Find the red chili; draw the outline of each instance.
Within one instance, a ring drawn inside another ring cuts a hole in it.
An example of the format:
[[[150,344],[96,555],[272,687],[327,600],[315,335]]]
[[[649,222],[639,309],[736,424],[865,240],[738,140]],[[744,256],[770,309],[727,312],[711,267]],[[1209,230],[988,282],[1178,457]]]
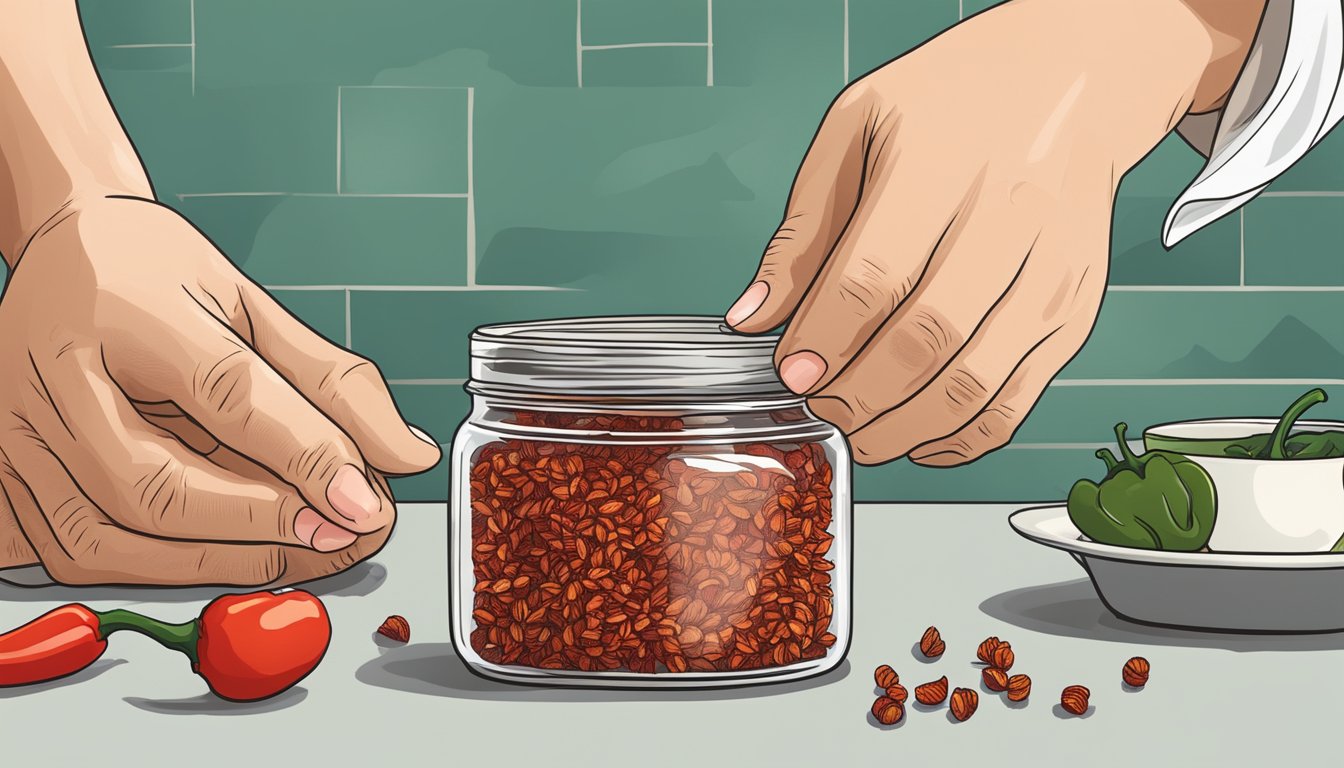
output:
[[[107,647],[106,636],[124,629],[147,635],[165,647],[182,652],[216,695],[233,701],[252,701],[272,697],[292,687],[311,672],[324,656],[332,634],[326,609],[317,597],[305,591],[285,590],[221,596],[207,605],[196,620],[174,625],[122,609],[97,612],[75,603],[54,610],[0,637],[0,687],[42,682],[77,672],[98,659]]]
[[[324,656],[332,634],[326,609],[317,597],[305,591],[283,590],[219,596],[205,607],[198,619],[181,624],[168,624],[127,611],[114,610],[100,615],[105,632],[128,629],[150,636],[164,646],[182,652],[191,662],[192,670],[201,676],[217,696],[234,701],[253,701],[272,697],[292,687],[311,672]]]
[[[82,670],[100,657],[107,647],[105,637],[100,634],[98,614],[78,603],[57,608],[22,626],[0,636],[0,687],[38,683],[66,676]]]

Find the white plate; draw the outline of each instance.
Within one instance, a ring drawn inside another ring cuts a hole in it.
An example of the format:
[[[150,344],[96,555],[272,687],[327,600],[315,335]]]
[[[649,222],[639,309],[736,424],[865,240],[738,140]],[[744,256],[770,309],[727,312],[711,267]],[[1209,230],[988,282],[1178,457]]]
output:
[[[1069,552],[1084,567],[1105,606],[1121,618],[1141,623],[1201,630],[1292,633],[1344,631],[1344,554],[1244,554],[1167,552],[1113,546],[1086,540],[1070,520],[1064,505],[1020,509],[1009,517],[1010,526],[1019,534],[1032,541]]]

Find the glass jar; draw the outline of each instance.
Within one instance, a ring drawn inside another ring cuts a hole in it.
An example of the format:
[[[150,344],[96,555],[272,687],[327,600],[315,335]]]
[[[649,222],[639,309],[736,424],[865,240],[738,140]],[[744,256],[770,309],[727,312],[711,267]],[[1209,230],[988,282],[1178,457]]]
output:
[[[471,336],[471,414],[456,434],[452,451],[450,551],[453,642],[460,656],[478,674],[510,681],[567,685],[704,687],[797,679],[834,669],[847,651],[850,630],[852,534],[849,455],[836,429],[812,416],[775,376],[773,337],[739,335],[723,329],[716,317],[628,317],[544,321],[481,327]]]

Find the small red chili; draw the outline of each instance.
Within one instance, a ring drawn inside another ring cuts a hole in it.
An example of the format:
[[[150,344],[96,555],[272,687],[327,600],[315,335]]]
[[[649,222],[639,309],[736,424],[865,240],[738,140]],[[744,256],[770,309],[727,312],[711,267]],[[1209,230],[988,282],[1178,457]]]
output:
[[[87,667],[105,651],[107,636],[122,629],[137,632],[187,656],[194,672],[200,675],[216,695],[234,701],[253,701],[268,698],[285,691],[309,674],[324,657],[331,635],[330,621],[322,602],[309,592],[291,590],[220,596],[207,605],[197,619],[175,625],[121,609],[97,613],[77,603],[58,608],[13,631],[0,636],[0,686],[31,684],[66,676]]]
[[[325,607],[317,597],[305,591],[283,590],[219,596],[205,607],[198,619],[180,624],[167,624],[126,611],[114,610],[100,615],[105,632],[126,628],[149,636],[164,646],[182,652],[191,662],[192,670],[201,676],[217,696],[234,701],[253,701],[272,697],[294,686],[318,665],[330,644],[331,626]]]
[[[100,657],[107,647],[105,637],[99,633],[99,615],[80,604],[71,604],[54,609],[26,624],[0,636],[0,687],[31,684],[63,677],[82,670]]]

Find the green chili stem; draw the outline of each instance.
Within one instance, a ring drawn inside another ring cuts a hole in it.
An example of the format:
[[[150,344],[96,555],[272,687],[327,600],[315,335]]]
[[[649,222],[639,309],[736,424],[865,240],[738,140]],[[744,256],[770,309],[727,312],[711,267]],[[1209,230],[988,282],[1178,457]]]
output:
[[[1102,448],[1094,453],[1097,457],[1105,462],[1108,474],[1112,471],[1120,464],[1112,452],[1109,448]]]
[[[1311,407],[1327,400],[1327,395],[1322,389],[1316,388],[1305,393],[1290,405],[1281,417],[1272,433],[1268,448],[1268,459],[1283,459],[1288,458],[1285,448],[1285,444],[1292,426],[1301,415]]]
[[[1124,464],[1130,469],[1138,473],[1142,474],[1142,465],[1138,458],[1129,447],[1126,436],[1127,426],[1126,422],[1121,422],[1116,425],[1114,429],[1119,445]]]
[[[99,620],[99,632],[103,639],[114,632],[128,630],[150,637],[165,647],[183,653],[195,665],[198,661],[196,649],[199,636],[198,622],[194,620],[179,624],[170,624],[130,611],[118,609],[95,613]]]

